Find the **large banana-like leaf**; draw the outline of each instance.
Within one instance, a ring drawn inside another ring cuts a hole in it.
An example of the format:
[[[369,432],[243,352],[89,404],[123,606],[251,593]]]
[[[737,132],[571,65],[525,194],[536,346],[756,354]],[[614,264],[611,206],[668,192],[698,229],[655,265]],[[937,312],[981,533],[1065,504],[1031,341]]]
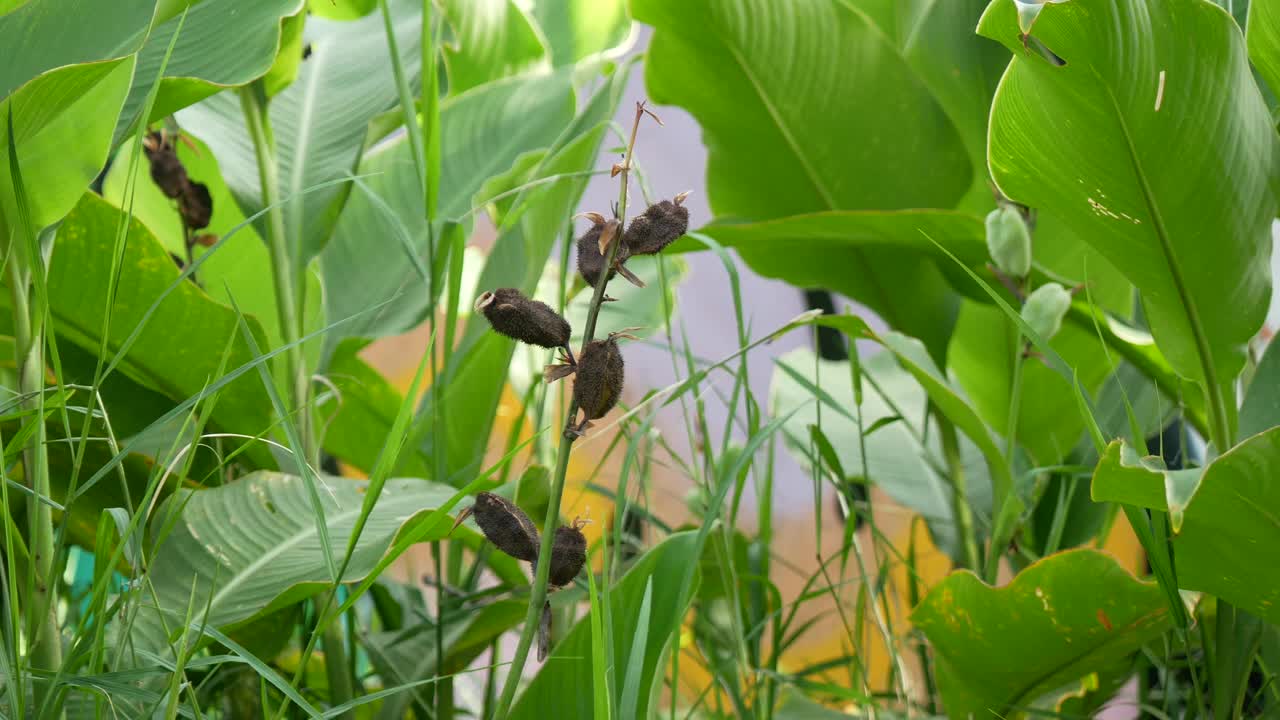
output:
[[[33,229],[41,229],[56,222],[70,211],[106,162],[116,116],[127,93],[135,60],[130,58],[63,67],[37,77],[0,102],[0,188],[0,233],[7,237],[6,218],[18,218],[12,175],[9,171],[9,123],[11,118],[14,131],[13,144],[16,148]]]
[[[1280,545],[1280,528],[1275,509],[1280,506],[1280,484],[1274,480],[1280,473],[1280,428],[1272,428],[1239,444],[1202,469],[1167,472],[1156,458],[1140,458],[1129,446],[1118,441],[1109,446],[1093,477],[1093,498],[1098,501],[1121,502],[1170,512],[1175,534],[1173,544],[1178,584],[1182,588],[1210,593],[1275,624],[1280,624],[1280,564],[1258,561]]]
[[[930,641],[937,662],[938,682],[948,716],[956,719],[1004,713],[1012,709],[1026,707],[1042,695],[1066,685],[1105,664],[1130,655],[1170,626],[1164,596],[1155,583],[1138,581],[1109,556],[1089,549],[1051,555],[1023,570],[1006,587],[992,588],[967,571],[956,572],[934,587],[910,616]]]
[[[1213,385],[1228,383],[1244,364],[1246,343],[1261,326],[1271,292],[1267,260],[1277,203],[1271,186],[1275,175],[1275,135],[1266,106],[1251,75],[1239,27],[1222,8],[1206,0],[1079,0],[1039,5],[1021,21],[1013,0],[993,0],[978,29],[1016,52],[996,95],[991,115],[990,168],[1003,193],[1027,205],[1049,209],[1123,273],[1139,290],[1155,339],[1179,374]],[[1047,48],[1043,53],[1026,51],[1023,32],[1031,32],[1033,46]]]
[[[0,16],[0,48],[4,48],[5,61],[0,68],[0,100],[6,98],[31,80],[54,69],[75,65],[123,58],[138,50],[156,9],[156,0],[123,0],[111,3],[110,12],[94,12],[102,6],[88,0],[31,0],[11,12]]]
[[[135,646],[160,652],[169,646],[165,628],[181,627],[193,594],[199,615],[191,621],[204,622],[217,629],[228,629],[292,604],[324,588],[330,579],[305,481],[295,476],[261,471],[216,489],[183,491],[164,503],[151,523],[153,535],[172,522],[172,529],[154,551],[149,568],[150,586],[155,588],[154,603],[148,589],[129,636]],[[381,559],[398,537],[425,520],[430,512],[450,501],[456,489],[417,479],[392,479],[386,483],[357,543],[344,580],[360,581]],[[319,494],[335,552],[343,552],[362,508],[367,481],[325,477]],[[424,539],[437,539],[449,532],[448,518],[442,518]],[[474,532],[460,528],[457,532],[475,538]]]
[[[598,54],[620,52],[632,25],[627,12],[627,3],[623,0],[536,0],[533,10],[537,23],[546,37],[554,67],[569,65]]]
[[[349,22],[312,18],[306,25],[304,37],[313,50],[293,84],[270,101],[270,114],[276,147],[276,158],[282,199],[347,175],[357,166],[370,119],[396,106],[398,99],[381,15],[373,15]],[[180,125],[202,138],[213,149],[229,187],[247,215],[263,209],[257,158],[245,124],[240,100],[234,93],[223,92],[178,113]],[[285,231],[302,265],[321,251],[332,233],[340,206],[350,189],[347,185],[335,185],[289,201],[284,207]],[[393,0],[391,4],[399,52],[412,86],[421,63],[420,40],[421,1]]]
[[[805,0],[780,5],[770,0],[713,0],[696,4],[676,0],[638,0],[632,4],[636,18],[655,27],[646,64],[646,84],[655,102],[684,106],[698,121],[708,148],[707,190],[710,206],[718,219],[759,221],[828,211],[953,208],[972,186],[975,172],[965,145],[951,118],[886,34],[865,13],[848,3]],[[851,276],[885,279],[854,294],[905,332],[925,340],[936,360],[943,358],[955,310],[955,299],[935,269],[914,274],[909,284],[893,271],[903,263],[902,252],[855,247],[842,250],[838,263]],[[778,253],[742,253],[744,260],[762,272],[780,275],[771,265]]]
[[[171,55],[149,120],[162,118],[228,87],[243,85],[263,75],[270,69],[280,47],[282,19],[300,12],[304,0],[264,0],[248,3],[237,0],[203,0],[189,7],[185,19],[176,17],[150,30],[138,55],[138,66],[116,130],[116,143],[122,141],[143,110],[147,94],[154,84],[174,33],[181,29]]]
[[[448,72],[450,94],[458,94],[482,84],[528,71],[549,68],[548,52],[534,22],[513,0],[445,0],[443,12],[453,31],[453,42],[444,48],[443,56]]]
[[[423,198],[408,141],[402,137],[375,148],[361,162],[359,173],[369,175],[353,191],[321,260],[327,283],[325,302],[329,318],[346,318],[386,300],[392,303],[343,327],[343,333],[368,338],[404,331],[422,321],[430,301],[425,282],[406,253],[409,248],[419,259],[427,256],[427,236]],[[550,145],[573,118],[574,102],[570,72],[563,71],[536,77],[513,78],[487,84],[441,103],[441,167],[439,212],[442,219],[461,219],[470,209],[482,185],[492,177],[506,171],[522,153]]]

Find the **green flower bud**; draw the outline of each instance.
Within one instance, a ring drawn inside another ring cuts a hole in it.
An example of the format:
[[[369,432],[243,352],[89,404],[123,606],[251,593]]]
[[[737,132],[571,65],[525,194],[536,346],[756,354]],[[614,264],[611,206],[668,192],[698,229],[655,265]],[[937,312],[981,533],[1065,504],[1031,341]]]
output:
[[[1031,266],[1031,238],[1025,223],[1017,211],[1008,207],[1002,207],[994,210],[987,215],[985,223],[987,244],[990,257],[1001,271],[1014,278],[1023,278],[1029,273]]]
[[[1021,311],[1021,315],[1024,321],[1046,340],[1050,339],[1060,330],[1063,319],[1071,304],[1072,298],[1071,293],[1058,283],[1048,283],[1036,289],[1027,299]]]

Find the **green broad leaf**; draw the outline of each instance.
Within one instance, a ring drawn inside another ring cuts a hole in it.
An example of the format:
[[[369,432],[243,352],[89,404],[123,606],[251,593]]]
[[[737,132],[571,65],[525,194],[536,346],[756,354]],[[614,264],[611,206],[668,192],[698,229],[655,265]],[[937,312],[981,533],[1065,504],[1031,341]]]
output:
[[[899,503],[924,517],[935,545],[953,559],[964,556],[953,513],[952,494],[935,424],[925,422],[928,398],[918,382],[898,364],[892,353],[883,352],[864,357],[861,368],[864,376],[862,426],[865,432],[865,472],[867,479]],[[855,397],[848,363],[818,360],[811,349],[797,349],[778,359],[770,387],[769,414],[775,418],[794,412],[781,430],[788,450],[804,467],[819,464],[812,454],[809,427],[820,423],[846,475],[864,476],[863,442],[859,441]],[[961,455],[968,481],[968,501],[977,517],[990,519],[992,498],[990,478],[982,455],[972,443],[961,437]],[[979,523],[982,536],[989,534],[989,522]]]
[[[331,356],[325,375],[336,389],[336,396],[320,409],[324,449],[338,458],[366,472],[372,471],[379,454],[384,451],[387,438],[403,399],[398,391],[376,370],[363,361],[358,354],[369,341],[352,338],[339,344]],[[397,465],[397,471],[425,476],[428,472],[424,462],[413,450],[402,453]]]
[[[377,6],[377,0],[306,0],[308,11],[312,14],[319,17],[337,20],[354,20],[370,14]]]
[[[175,403],[196,395],[218,378],[224,352],[230,347],[226,368],[235,368],[254,359],[239,333],[236,311],[214,300],[188,280],[177,283],[179,272],[171,257],[146,227],[134,218],[129,227],[121,263],[124,280],[117,286],[106,347],[110,359],[139,326],[141,331],[115,371]],[[51,258],[48,280],[51,310],[60,341],[71,342],[96,357],[102,340],[103,321],[111,278],[112,257],[118,228],[123,219],[121,211],[95,195],[87,193],[59,228]],[[256,377],[247,375],[230,383],[220,394],[210,419],[223,430],[253,435],[265,431],[270,424],[271,406]],[[256,320],[248,318],[252,331],[261,338],[263,330]]]
[[[851,0],[853,4],[875,21],[940,104],[958,131],[975,172],[973,183],[960,207],[982,214],[994,204],[986,171],[987,130],[991,100],[1011,56],[1007,49],[972,32],[989,0]]]
[[[157,4],[156,0],[123,0],[111,3],[110,12],[93,12],[80,0],[32,0],[0,16],[0,47],[5,48],[5,61],[0,70],[0,101],[5,99],[32,80],[55,69],[66,69],[70,66],[122,59],[138,50],[142,43],[142,35],[150,25]]]
[[[950,210],[907,210],[903,211],[843,211],[812,213],[750,223],[714,222],[698,230],[733,249],[758,273],[802,287],[822,287],[837,291],[869,307],[893,327],[917,332],[936,359],[944,358],[959,300],[952,288],[969,293],[977,292],[971,279],[930,241],[931,237],[994,284],[998,282],[985,266],[988,261],[982,218]],[[702,250],[704,246],[690,239],[678,241],[672,251]],[[895,292],[899,288],[910,288],[911,292]]]
[[[599,55],[616,57],[629,46],[628,40],[632,25],[624,0],[536,0],[533,11],[538,25],[544,34],[550,51],[552,64],[557,67],[572,64]]]
[[[1027,342],[996,306],[964,302],[948,352],[948,368],[984,422],[1002,434],[1008,431],[1015,358]],[[1070,381],[1049,367],[1035,355],[1022,360],[1016,439],[1029,453],[1037,466],[1058,464],[1074,449],[1086,428],[1078,407],[1078,394]],[[1109,365],[1092,330],[1068,323],[1049,343],[1077,373],[1077,378],[1088,393],[1095,394],[1109,374]]]
[[[527,72],[549,69],[548,51],[535,23],[513,0],[444,0],[443,14],[453,31],[453,43],[444,47],[443,56],[449,79],[449,94],[455,95],[482,84]]]
[[[17,218],[17,208],[9,165],[8,116],[12,113],[16,149],[33,230],[40,230],[60,220],[74,207],[107,160],[115,119],[128,90],[135,60],[131,58],[64,67],[44,74],[24,85],[0,103],[0,165],[7,169],[0,174],[0,233],[6,233],[3,217]]]
[[[195,619],[224,632],[300,601],[327,587],[330,581],[308,492],[301,477],[271,472],[257,472],[215,489],[181,491],[160,507],[150,527],[152,541],[169,529],[151,556],[149,574],[155,595],[140,605],[130,636],[136,646],[163,653],[168,646],[165,629],[180,626],[193,593],[201,615]],[[369,516],[343,580],[360,581],[399,537],[452,497],[455,489],[423,480],[402,478],[388,480]],[[321,498],[329,531],[336,545],[344,548],[361,510],[367,481],[322,476]],[[449,522],[439,522],[426,539],[439,539],[449,531]],[[475,534],[461,527],[455,533]]]
[[[688,601],[694,594],[677,582],[663,582],[664,578],[682,578],[690,565],[698,563],[696,531],[672,534],[645,553],[608,593],[610,632],[612,639],[612,655],[608,659],[620,688],[624,677],[634,677],[639,690],[635,714],[626,717],[648,717],[657,684],[661,682],[665,669],[664,660],[670,651],[667,643],[685,616]],[[583,616],[554,648],[546,662],[516,701],[509,717],[513,720],[527,720],[545,717],[546,708],[556,707],[556,717],[566,720],[594,718],[593,683],[590,617]],[[648,621],[644,647],[632,647],[638,635],[637,624],[647,596]]]
[[[348,182],[294,197],[320,184],[348,176],[359,163],[369,121],[398,104],[381,14],[347,22],[312,18],[305,27],[304,40],[312,47],[312,54],[303,64],[296,81],[271,100],[269,113],[274,134],[281,199],[295,197],[283,207],[286,238],[301,251],[297,262],[305,264],[322,250],[332,234],[343,203],[353,190]],[[235,93],[223,92],[178,113],[179,125],[204,140],[216,156],[228,186],[246,215],[264,209],[257,158],[247,130],[240,99]],[[421,1],[393,0],[391,4],[401,59],[413,86],[422,57],[419,46]]]
[[[1280,528],[1274,508],[1280,507],[1280,486],[1274,480],[1280,472],[1280,428],[1273,428],[1245,440],[1214,460],[1206,468],[1188,471],[1163,472],[1148,458],[1139,458],[1127,444],[1112,443],[1094,474],[1093,493],[1094,500],[1119,502],[1171,512],[1174,530],[1173,547],[1179,587],[1213,594],[1275,624],[1280,624],[1280,566],[1257,560],[1280,542]]]
[[[477,282],[477,288],[515,287],[532,294],[585,188],[587,177],[582,174],[595,167],[610,119],[617,108],[627,81],[629,66],[623,66],[610,75],[534,169],[530,180],[568,176],[525,189],[515,209],[509,214]],[[483,457],[514,350],[514,341],[492,332],[486,323],[469,323],[440,382],[433,383],[418,412],[428,414],[439,390],[444,389],[450,423],[445,450],[451,476],[477,469],[477,458]],[[438,436],[418,437],[429,456],[441,448]]]
[[[955,718],[1000,715],[1029,707],[1035,700],[1108,664],[1131,655],[1170,626],[1165,598],[1155,583],[1138,581],[1111,557],[1092,550],[1076,550],[1049,556],[1024,569],[1005,587],[993,588],[968,571],[958,571],[934,587],[910,616],[913,625],[923,631],[932,647],[938,674],[938,684],[948,716]]]
[[[1246,38],[1249,57],[1273,93],[1280,90],[1280,3],[1275,0],[1252,0],[1248,4],[1248,16]]]
[[[707,187],[709,204],[717,219],[759,221],[831,211],[954,208],[974,182],[975,172],[964,143],[951,118],[882,30],[865,14],[846,3],[812,2],[788,3],[783,13],[772,0],[712,0],[695,4],[677,0],[636,0],[632,7],[637,19],[655,28],[646,60],[646,85],[655,103],[681,106],[699,122],[708,148]],[[861,293],[860,301],[874,303],[900,330],[925,339],[936,358],[942,359],[954,316],[955,299],[937,274],[909,265],[913,280],[905,285],[889,275],[878,294]],[[853,248],[843,257],[853,260],[849,275],[874,275],[904,260],[903,255]],[[772,273],[767,260],[746,254],[742,257],[759,272]],[[794,236],[776,242],[785,249]]]
[[[371,338],[405,331],[421,322],[430,304],[426,281],[405,252],[408,246],[425,265],[429,253],[423,198],[407,138],[401,137],[378,146],[363,158],[358,172],[366,176],[352,190],[331,240],[320,259],[327,282],[325,302],[329,318],[345,318],[390,299],[390,305],[345,325],[342,333]],[[441,102],[441,192],[438,211],[441,218],[465,221],[478,192],[489,179],[508,170],[523,153],[552,144],[573,118],[574,102],[570,73],[560,72],[534,78],[510,79],[488,84]],[[437,228],[437,247],[442,242]]]
[[[283,19],[281,23],[280,43],[274,60],[271,67],[263,77],[264,86],[268,97],[272,97],[293,83],[296,79],[306,52],[306,45],[303,38],[303,32],[307,15],[302,9],[305,5],[299,0],[299,12]]]
[[[1239,29],[1224,9],[1203,0],[1080,0],[1036,6],[1032,38],[1065,65],[1025,51],[1015,2],[994,0],[983,18],[978,31],[1015,51],[992,106],[989,152],[993,177],[1005,195],[1027,205],[1051,210],[1127,277],[1139,291],[1152,332],[1173,367],[1182,375],[1213,386],[1228,383],[1243,366],[1247,341],[1261,328],[1270,295],[1268,256],[1277,203],[1271,187],[1275,174],[1275,133],[1268,110],[1252,78]],[[1232,278],[1232,292],[1223,292],[1223,277]],[[1205,177],[1221,179],[1206,186]]]
[[[1269,429],[1280,425],[1280,344],[1273,344],[1268,347],[1249,384],[1240,413],[1238,435],[1243,438],[1251,437]]]
[[[176,17],[146,33],[145,27],[140,30],[139,43],[147,36],[138,55],[138,64],[129,94],[115,130],[115,144],[119,144],[135,127],[180,21],[182,27],[167,66],[148,122],[155,122],[229,87],[244,85],[266,74],[271,68],[282,45],[282,23],[302,9],[303,0],[262,0],[248,4],[235,0],[202,0],[187,11],[185,20]],[[296,61],[301,59],[300,44]]]

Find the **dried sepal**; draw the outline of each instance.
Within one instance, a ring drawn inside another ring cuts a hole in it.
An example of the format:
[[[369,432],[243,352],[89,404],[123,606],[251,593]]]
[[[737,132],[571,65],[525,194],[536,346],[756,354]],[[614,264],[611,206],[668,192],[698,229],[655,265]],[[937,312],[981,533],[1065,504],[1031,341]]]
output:
[[[544,601],[538,628],[537,649],[537,656],[538,662],[544,662],[549,653],[552,631],[552,614],[549,601]]]

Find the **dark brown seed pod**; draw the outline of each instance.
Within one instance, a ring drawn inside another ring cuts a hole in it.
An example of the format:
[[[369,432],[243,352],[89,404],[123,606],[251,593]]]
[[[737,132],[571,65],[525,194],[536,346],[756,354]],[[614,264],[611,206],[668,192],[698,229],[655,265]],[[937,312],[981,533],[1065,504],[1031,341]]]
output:
[[[632,255],[656,254],[687,232],[689,218],[688,209],[682,205],[689,192],[677,194],[673,200],[664,200],[649,206],[644,213],[633,219],[624,236],[624,244]]]
[[[593,226],[576,241],[578,270],[583,279],[589,287],[595,287],[604,268],[609,245],[618,234],[620,223],[616,220],[607,220],[600,213],[582,213],[593,222]],[[621,274],[630,282],[638,287],[645,287],[644,283],[623,265],[631,254],[626,245],[622,244],[617,249],[614,266],[609,273],[608,280],[612,280],[615,274]]]
[[[571,328],[567,320],[545,303],[530,299],[514,288],[501,288],[481,294],[475,303],[475,310],[483,314],[496,332],[522,342],[546,348],[560,348],[564,350],[570,365],[574,364],[573,354],[570,348]]]
[[[591,424],[591,420],[601,418],[615,406],[621,395],[624,377],[624,362],[618,346],[618,338],[638,339],[627,332],[637,327],[609,334],[606,339],[593,341],[582,348],[575,377],[574,398],[583,413],[583,420],[577,427],[570,426],[569,432],[580,436]]]
[[[538,662],[543,662],[549,653],[552,630],[552,615],[549,601],[545,601],[541,614],[538,632],[537,657]]]
[[[477,494],[473,506],[459,513],[453,527],[460,525],[469,516],[474,515],[478,525],[487,539],[503,552],[519,560],[533,562],[537,556],[540,540],[535,526],[530,518],[515,504],[496,494],[483,492]]]
[[[187,188],[188,180],[186,170],[177,155],[173,138],[163,131],[152,131],[143,139],[143,150],[150,164],[150,174],[153,181],[161,190],[165,196],[172,199],[180,197]]]
[[[587,541],[580,529],[587,524],[588,520],[576,519],[571,526],[562,526],[556,530],[551,555],[551,566],[549,570],[549,583],[557,587],[562,587],[571,584],[581,571],[586,561]]]
[[[184,192],[178,196],[178,203],[179,211],[185,225],[192,230],[200,230],[208,227],[211,219],[212,209],[212,198],[207,186],[203,183],[189,182]]]

